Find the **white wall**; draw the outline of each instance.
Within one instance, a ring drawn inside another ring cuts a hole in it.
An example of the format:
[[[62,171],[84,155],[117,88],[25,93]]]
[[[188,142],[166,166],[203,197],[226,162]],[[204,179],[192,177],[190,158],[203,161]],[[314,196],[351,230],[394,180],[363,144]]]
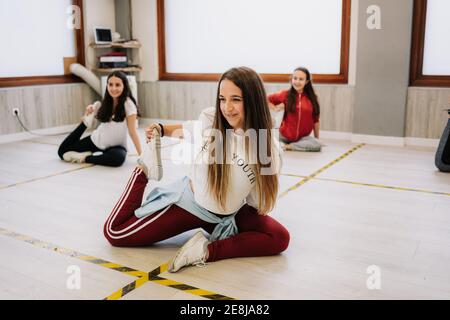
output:
[[[94,67],[96,64],[96,57],[95,53],[93,49],[89,47],[89,44],[94,42],[94,35],[93,30],[94,26],[110,27],[115,32],[115,5],[114,0],[85,0],[83,4],[84,24],[85,50],[86,60],[86,64],[87,68]]]
[[[140,41],[142,45],[141,52],[141,64],[143,69],[139,78],[140,81],[158,81],[158,48],[157,25],[157,9],[156,0],[132,0],[133,37]]]

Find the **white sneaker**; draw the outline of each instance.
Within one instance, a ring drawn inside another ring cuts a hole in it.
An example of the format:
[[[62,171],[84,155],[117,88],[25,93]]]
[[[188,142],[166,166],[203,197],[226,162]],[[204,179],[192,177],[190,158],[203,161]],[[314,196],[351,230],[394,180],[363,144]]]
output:
[[[144,145],[143,150],[141,155],[138,159],[138,164],[142,166],[146,175],[149,180],[154,180],[158,181],[162,179],[163,174],[163,170],[161,158],[161,139],[158,131],[155,128],[153,131],[153,138],[149,142]]]
[[[85,125],[87,129],[89,129],[93,126],[94,118],[94,114],[92,113],[88,115],[85,115],[82,120]]]
[[[89,115],[85,115],[83,118],[83,122],[86,126],[88,130],[89,129],[93,127],[95,115],[97,110],[100,108],[101,104],[101,102],[100,101],[96,101],[93,105],[94,109],[94,112],[90,113]]]
[[[197,266],[206,266],[206,255],[208,251],[207,246],[209,243],[208,239],[205,237],[202,231],[199,231],[181,247],[175,256],[171,261],[168,268],[168,271],[174,273],[184,267],[192,265]]]
[[[89,151],[85,152],[80,152],[70,151],[65,153],[64,152],[63,157],[64,161],[74,163],[85,163],[85,158],[93,154]]]

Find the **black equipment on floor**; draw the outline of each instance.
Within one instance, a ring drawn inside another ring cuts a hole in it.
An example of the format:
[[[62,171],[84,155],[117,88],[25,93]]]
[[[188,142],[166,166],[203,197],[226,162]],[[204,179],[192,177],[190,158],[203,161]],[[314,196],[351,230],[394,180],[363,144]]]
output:
[[[450,117],[442,135],[436,154],[435,160],[435,164],[438,169],[443,172],[450,172]],[[444,111],[448,111],[449,117],[450,115],[450,109],[448,109]]]

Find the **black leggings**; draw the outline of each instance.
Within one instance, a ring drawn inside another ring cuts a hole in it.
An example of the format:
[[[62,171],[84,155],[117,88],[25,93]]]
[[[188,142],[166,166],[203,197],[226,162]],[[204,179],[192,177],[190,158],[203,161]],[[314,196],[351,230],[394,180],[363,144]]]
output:
[[[92,153],[100,151],[104,153],[100,155],[93,155],[86,157],[86,163],[90,163],[99,165],[115,167],[119,167],[125,162],[127,151],[123,146],[116,146],[104,150],[99,149],[92,141],[90,136],[80,139],[86,129],[86,125],[82,122],[61,144],[58,150],[59,157],[63,160],[63,154],[69,151],[82,152],[91,151]]]

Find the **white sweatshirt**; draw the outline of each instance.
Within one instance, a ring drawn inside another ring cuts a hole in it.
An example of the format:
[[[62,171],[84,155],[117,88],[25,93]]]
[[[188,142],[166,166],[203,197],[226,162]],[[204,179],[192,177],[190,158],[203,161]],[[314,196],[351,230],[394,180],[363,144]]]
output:
[[[112,120],[108,122],[100,123],[96,130],[92,133],[91,138],[92,142],[100,149],[104,150],[110,147],[117,146],[122,146],[127,149],[127,141],[128,129],[127,120],[126,118],[121,122],[116,122]],[[137,113],[137,107],[129,97],[125,102],[125,111],[126,117]],[[138,125],[136,120],[136,129]],[[93,112],[97,113],[98,109]]]
[[[209,191],[208,180],[208,161],[210,161],[208,148],[201,149],[204,143],[208,138],[213,124],[215,113],[215,108],[213,107],[202,111],[197,121],[188,121],[183,124],[183,135],[186,140],[199,146],[196,151],[196,156],[191,168],[189,176],[192,182],[196,202],[206,209],[217,214],[228,215],[235,213],[246,203],[253,207],[258,209],[258,196],[256,184],[256,180],[255,165],[248,162],[251,158],[245,156],[244,141],[244,136],[233,132],[230,136],[230,148],[227,152],[230,158],[230,175],[225,208],[222,208]],[[272,147],[272,152],[273,158],[272,165],[274,174],[279,174],[281,167],[281,150],[278,142],[273,136]]]

